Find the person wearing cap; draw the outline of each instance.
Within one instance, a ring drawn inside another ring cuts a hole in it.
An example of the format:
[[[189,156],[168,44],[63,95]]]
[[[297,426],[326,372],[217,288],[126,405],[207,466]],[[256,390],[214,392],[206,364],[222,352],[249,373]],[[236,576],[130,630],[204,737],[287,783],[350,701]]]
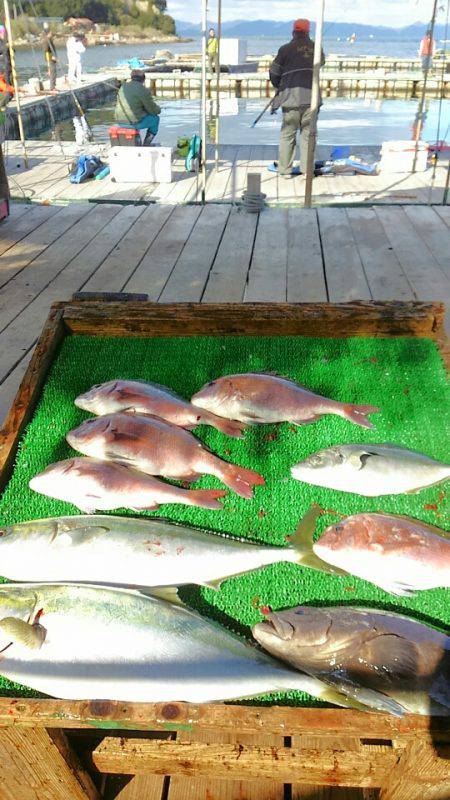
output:
[[[57,59],[57,54],[52,32],[48,23],[44,23],[43,27],[44,33],[44,55],[47,67],[49,78],[49,87],[51,91],[55,91],[56,85]]]
[[[272,114],[281,107],[283,116],[280,139],[278,172],[282,178],[291,178],[298,132],[301,131],[300,148],[300,172],[306,174],[308,145],[310,136],[311,104],[314,57],[314,43],[310,37],[310,22],[305,19],[299,19],[294,22],[292,40],[281,47],[270,68],[270,79],[277,92],[272,105]],[[322,50],[322,64],[326,61]]]
[[[145,72],[134,69],[131,73],[131,80],[123,83],[118,92],[115,110],[115,119],[122,127],[131,127],[140,130],[147,129],[143,145],[148,146],[158,131],[159,127],[161,108],[155,101],[151,92],[145,85]]]

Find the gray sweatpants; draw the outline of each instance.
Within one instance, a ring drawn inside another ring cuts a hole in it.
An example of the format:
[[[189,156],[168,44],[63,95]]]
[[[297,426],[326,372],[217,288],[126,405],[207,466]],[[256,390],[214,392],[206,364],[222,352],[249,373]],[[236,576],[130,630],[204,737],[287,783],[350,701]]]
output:
[[[300,129],[301,134],[300,141],[300,169],[302,173],[306,173],[308,145],[310,136],[310,125],[311,115],[309,106],[302,106],[297,109],[283,111],[283,116],[279,149],[279,174],[285,175],[291,173],[293,167],[295,151],[297,139],[297,133]],[[316,144],[314,140],[314,149]]]

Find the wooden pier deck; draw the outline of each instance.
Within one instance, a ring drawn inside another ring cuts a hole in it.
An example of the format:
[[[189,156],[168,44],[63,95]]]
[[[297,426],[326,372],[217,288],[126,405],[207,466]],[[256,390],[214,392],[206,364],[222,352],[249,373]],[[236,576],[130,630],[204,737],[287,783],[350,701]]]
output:
[[[30,169],[24,169],[20,143],[12,140],[5,143],[6,166],[13,200],[57,204],[87,201],[128,203],[132,202],[181,204],[194,203],[200,200],[200,188],[197,175],[185,172],[183,160],[175,159],[173,166],[173,182],[168,184],[130,183],[116,184],[108,177],[101,181],[92,180],[80,185],[71,185],[68,178],[68,167],[77,153],[87,151],[70,142],[59,143],[35,140],[27,143],[30,165]],[[433,178],[433,169],[414,174],[330,176],[322,176],[315,179],[313,185],[313,204],[318,205],[343,204],[442,204],[448,164],[442,159]],[[268,170],[268,166],[277,158],[277,147],[268,145],[250,146],[221,145],[218,170],[213,161],[209,162],[206,195],[208,201],[216,203],[240,203],[249,172],[260,172],[262,176],[262,190],[267,196],[267,204],[276,206],[303,205],[305,182],[303,175],[287,182]],[[95,144],[89,146],[89,152],[100,155],[104,161],[108,161],[109,145]],[[325,158],[331,148],[318,148],[317,158]],[[213,160],[213,147],[208,147],[208,157]],[[356,154],[363,151],[355,147]]]
[[[351,300],[440,300],[450,303],[450,206],[379,206],[306,209],[296,208],[271,208],[256,216],[227,204],[198,206],[71,203],[67,206],[28,204],[14,204],[10,218],[0,224],[0,418],[4,417],[21,380],[52,301],[68,299],[77,291],[123,291],[145,293],[155,302],[198,301],[207,302],[286,301],[295,302],[345,302]]]

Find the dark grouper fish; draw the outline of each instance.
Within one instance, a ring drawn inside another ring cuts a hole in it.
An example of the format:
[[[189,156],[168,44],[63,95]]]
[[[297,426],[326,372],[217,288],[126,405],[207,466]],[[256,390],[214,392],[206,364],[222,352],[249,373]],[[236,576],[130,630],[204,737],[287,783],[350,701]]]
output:
[[[334,414],[363,427],[372,428],[372,424],[367,418],[368,414],[378,412],[379,408],[368,405],[356,405],[339,402],[316,394],[288,379],[265,373],[245,373],[222,377],[207,384],[190,399],[192,403],[219,416],[249,424],[290,422],[298,425],[312,423],[325,414]]]
[[[121,508],[136,510],[153,510],[165,503],[175,503],[212,509],[222,509],[221,499],[227,492],[218,490],[187,490],[164,482],[119,464],[102,461],[97,459],[77,457],[53,464],[29,481],[29,487],[35,491],[53,498],[71,503],[86,513],[92,513],[97,510],[115,510]]]
[[[194,480],[205,474],[214,475],[241,496],[250,499],[253,495],[253,485],[264,485],[264,479],[258,473],[224,461],[208,449],[191,433],[179,427],[160,419],[133,414],[117,413],[87,420],[67,435],[67,441],[75,449],[86,455],[119,462],[151,475],[160,475],[170,479]]]
[[[192,611],[138,592],[87,585],[36,584],[11,584],[0,587],[0,674],[49,695],[64,699],[100,699],[149,702],[184,701],[199,703],[241,698],[279,691],[300,690],[345,707],[353,704],[345,697],[316,678],[295,671],[248,644],[225,629]]]
[[[301,606],[290,610],[269,613],[264,621],[253,627],[253,635],[265,650],[303,672],[319,678],[348,696],[376,710],[399,715],[404,713],[450,715],[450,636],[404,616],[379,610],[344,607],[321,608]]]
[[[236,422],[226,421],[190,403],[177,395],[168,388],[155,383],[125,380],[114,380],[103,384],[92,387],[88,392],[77,397],[75,401],[76,406],[95,415],[101,415],[124,411],[128,412],[153,415],[184,428],[193,428],[201,424],[209,425],[232,437],[241,438],[243,426]]]
[[[325,530],[320,539],[312,546],[315,554],[326,562],[373,583],[386,591],[399,595],[412,595],[415,591],[443,587],[450,588],[450,533],[446,537],[444,531],[418,520],[399,516],[376,513],[362,513],[345,518]]]

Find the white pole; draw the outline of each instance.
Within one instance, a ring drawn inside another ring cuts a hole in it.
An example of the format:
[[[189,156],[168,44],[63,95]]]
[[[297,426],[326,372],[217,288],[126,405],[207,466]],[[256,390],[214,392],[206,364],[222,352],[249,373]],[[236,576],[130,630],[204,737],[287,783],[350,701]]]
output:
[[[317,120],[319,108],[320,96],[320,73],[322,54],[323,24],[324,18],[325,0],[321,0],[316,24],[314,54],[313,74],[311,104],[310,109],[311,109],[310,132],[307,157],[307,166],[305,186],[305,206],[310,208],[312,197],[312,183],[314,174],[315,160],[315,149],[317,133]]]
[[[430,68],[433,58],[431,55],[431,59],[429,59],[425,70],[422,91],[417,116],[418,122],[415,134],[415,149],[412,169],[412,173],[416,173],[416,169],[418,154],[419,142],[422,134],[423,120],[423,115],[425,103],[428,77]],[[437,10],[437,0],[434,0],[431,22],[430,28],[431,34],[431,42],[433,41],[436,18]]]
[[[205,204],[206,200],[207,156],[207,100],[206,93],[207,65],[207,0],[202,0],[202,85],[201,102],[202,124],[202,193],[201,191],[202,204]]]
[[[216,85],[216,132],[215,141],[216,145],[215,150],[215,164],[216,170],[218,170],[219,160],[219,141],[220,119],[220,67],[221,61],[220,56],[222,29],[222,0],[218,0],[218,27],[217,31],[218,45],[218,65]]]
[[[20,98],[15,59],[15,53],[13,43],[12,28],[8,0],[4,0],[5,25],[8,38],[8,46],[10,55],[11,69],[13,81],[14,93],[17,111],[19,132],[20,139],[22,144],[24,164],[27,169],[29,165],[27,150],[26,147],[25,138],[21,108]]]

